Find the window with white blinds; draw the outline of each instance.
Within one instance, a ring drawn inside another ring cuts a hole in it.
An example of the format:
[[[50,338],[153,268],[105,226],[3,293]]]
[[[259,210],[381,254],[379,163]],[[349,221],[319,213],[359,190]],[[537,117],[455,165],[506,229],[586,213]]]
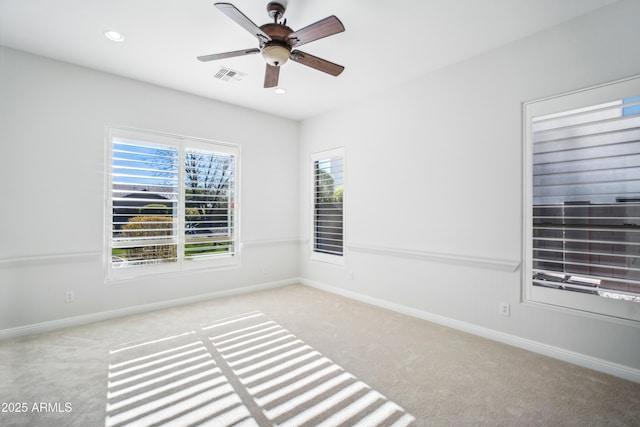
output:
[[[236,264],[236,199],[238,150],[234,146],[207,141],[115,128],[109,130],[109,175],[108,235],[109,279],[165,272]]]
[[[312,259],[339,263],[343,262],[344,248],[344,217],[343,213],[344,193],[344,152],[341,148],[316,154],[312,157],[313,173],[313,217],[312,222],[313,226]]]
[[[526,241],[527,248],[526,295],[530,300],[640,321],[640,79],[630,79],[525,105],[526,133],[527,232]]]

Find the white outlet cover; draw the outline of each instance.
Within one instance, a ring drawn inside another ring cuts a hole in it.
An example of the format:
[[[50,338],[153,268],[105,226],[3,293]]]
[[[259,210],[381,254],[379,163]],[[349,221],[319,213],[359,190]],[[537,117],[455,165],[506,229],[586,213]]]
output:
[[[510,305],[507,303],[501,303],[500,306],[500,314],[504,316],[510,316]]]

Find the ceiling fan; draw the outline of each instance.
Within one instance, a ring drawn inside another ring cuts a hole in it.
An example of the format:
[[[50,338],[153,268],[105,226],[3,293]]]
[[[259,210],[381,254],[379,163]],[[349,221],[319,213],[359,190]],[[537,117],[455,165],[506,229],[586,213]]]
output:
[[[286,25],[286,19],[282,20],[286,8],[279,2],[270,2],[267,6],[267,12],[274,22],[265,24],[259,27],[233,5],[229,3],[217,3],[213,5],[258,39],[259,47],[223,53],[200,56],[196,59],[204,62],[234,57],[261,53],[267,63],[264,84],[265,89],[278,86],[280,67],[290,59],[301,64],[334,76],[338,76],[343,71],[344,67],[293,48],[345,31],[344,26],[336,16],[330,16],[297,31],[294,31]]]

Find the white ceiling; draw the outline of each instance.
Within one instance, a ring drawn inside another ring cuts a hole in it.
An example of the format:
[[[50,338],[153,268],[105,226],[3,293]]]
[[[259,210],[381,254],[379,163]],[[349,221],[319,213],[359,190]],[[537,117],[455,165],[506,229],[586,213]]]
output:
[[[346,32],[304,45],[302,50],[344,66],[345,70],[339,77],[333,77],[293,62],[285,64],[280,73],[280,86],[287,90],[286,95],[276,95],[272,89],[263,89],[265,65],[260,54],[205,63],[196,60],[196,56],[256,47],[258,40],[213,6],[212,0],[0,0],[0,44],[68,62],[297,120],[304,119],[380,91],[386,90],[432,71],[524,37],[616,1],[608,0],[288,0],[286,15],[288,26],[296,30],[334,14],[345,24]],[[271,21],[266,12],[267,0],[228,0],[259,26]],[[241,81],[227,84],[212,77],[222,65],[248,75]],[[107,30],[117,30],[127,38],[123,43],[110,42],[102,34]]]

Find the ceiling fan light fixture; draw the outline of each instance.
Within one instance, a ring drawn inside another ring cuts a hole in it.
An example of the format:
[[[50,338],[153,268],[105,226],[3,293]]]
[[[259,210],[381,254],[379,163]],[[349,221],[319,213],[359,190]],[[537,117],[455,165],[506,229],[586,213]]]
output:
[[[120,33],[116,31],[112,30],[110,30],[104,32],[105,37],[110,40],[116,42],[123,42],[124,40],[124,36]]]
[[[275,44],[264,46],[261,52],[263,57],[267,63],[273,66],[280,66],[286,63],[289,59],[290,55],[290,50],[286,47],[281,45]]]
[[[274,93],[278,95],[282,95],[286,93],[286,90],[284,88],[278,87],[274,89]]]

